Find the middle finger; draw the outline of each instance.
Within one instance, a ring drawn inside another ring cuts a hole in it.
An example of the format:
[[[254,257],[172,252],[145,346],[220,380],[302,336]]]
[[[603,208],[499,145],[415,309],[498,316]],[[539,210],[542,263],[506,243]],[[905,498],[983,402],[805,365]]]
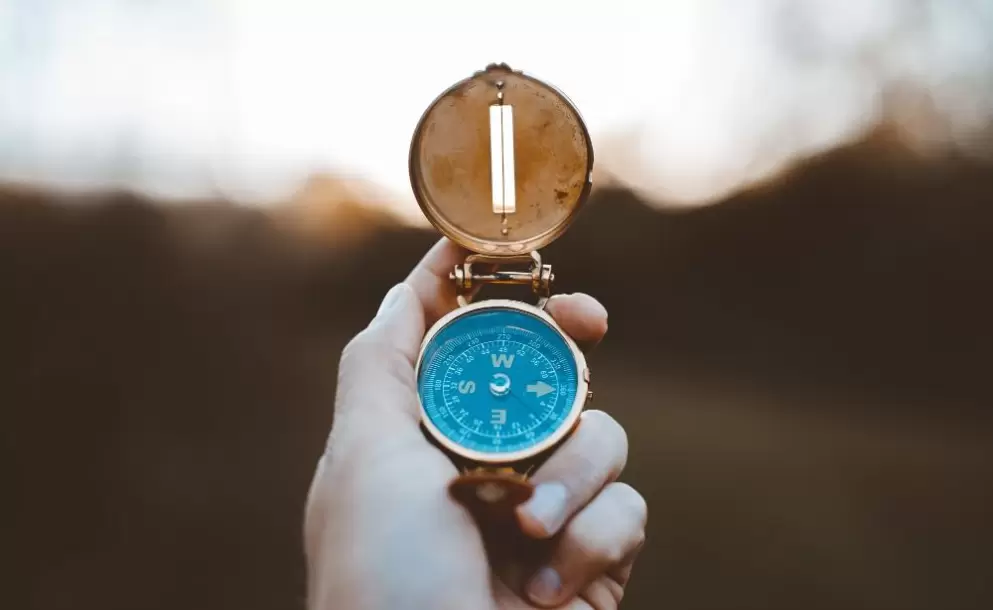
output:
[[[604,486],[617,479],[626,464],[628,451],[627,434],[617,421],[602,411],[590,410],[583,413],[577,428],[565,443],[555,451],[530,479],[535,486],[533,496],[516,510],[523,530],[534,538],[547,538],[553,536],[569,518],[583,508]]]

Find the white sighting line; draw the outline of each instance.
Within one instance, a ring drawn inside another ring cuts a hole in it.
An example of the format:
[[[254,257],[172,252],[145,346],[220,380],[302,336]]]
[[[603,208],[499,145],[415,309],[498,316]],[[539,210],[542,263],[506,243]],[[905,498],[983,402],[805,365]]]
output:
[[[491,177],[493,213],[498,214],[514,213],[516,209],[516,192],[514,165],[514,142],[512,106],[496,104],[490,106]]]

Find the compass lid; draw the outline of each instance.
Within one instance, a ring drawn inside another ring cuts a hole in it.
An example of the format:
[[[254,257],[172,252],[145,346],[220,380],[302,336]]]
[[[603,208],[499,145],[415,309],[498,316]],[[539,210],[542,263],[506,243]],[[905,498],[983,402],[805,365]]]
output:
[[[411,143],[409,166],[412,188],[419,205],[432,224],[445,235],[471,251],[496,256],[517,256],[546,246],[565,231],[590,193],[593,162],[593,151],[588,131],[577,109],[561,92],[540,80],[511,69],[505,64],[494,64],[451,87],[431,103],[418,124]]]

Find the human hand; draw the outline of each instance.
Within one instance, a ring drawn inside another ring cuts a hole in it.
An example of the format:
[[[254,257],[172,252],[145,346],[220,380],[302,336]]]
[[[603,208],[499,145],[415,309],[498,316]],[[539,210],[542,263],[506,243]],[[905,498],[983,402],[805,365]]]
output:
[[[448,495],[448,485],[457,474],[455,466],[421,433],[414,366],[427,327],[456,306],[454,287],[447,273],[464,260],[466,253],[444,238],[432,249],[406,279],[387,294],[374,320],[344,350],[340,363],[334,421],[326,452],[319,461],[307,502],[304,533],[308,570],[308,607],[312,610],[520,610],[560,606],[573,610],[616,610],[644,538],[647,510],[643,498],[632,487],[616,481],[627,459],[627,437],[622,427],[603,411],[585,410],[577,429],[530,478],[536,489],[531,499],[517,509],[521,535],[535,542],[508,557],[495,558],[469,512]],[[594,298],[580,294],[554,296],[545,309],[581,346],[594,346],[606,332],[607,313]]]

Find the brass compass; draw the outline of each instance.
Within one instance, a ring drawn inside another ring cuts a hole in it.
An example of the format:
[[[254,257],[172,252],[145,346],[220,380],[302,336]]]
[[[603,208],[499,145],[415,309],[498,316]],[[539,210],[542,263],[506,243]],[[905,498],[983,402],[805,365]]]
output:
[[[501,64],[493,64],[446,89],[427,109],[416,128],[411,145],[409,163],[412,190],[423,212],[439,231],[473,253],[450,273],[461,305],[432,326],[424,338],[417,364],[417,383],[423,426],[429,438],[463,470],[450,489],[460,501],[492,512],[509,508],[531,497],[527,475],[572,432],[587,401],[590,375],[583,353],[544,310],[554,279],[550,265],[543,263],[539,251],[567,229],[586,200],[591,188],[593,152],[588,132],[575,106],[553,86]],[[483,284],[523,284],[531,287],[537,303],[494,298],[469,304],[467,296]]]

